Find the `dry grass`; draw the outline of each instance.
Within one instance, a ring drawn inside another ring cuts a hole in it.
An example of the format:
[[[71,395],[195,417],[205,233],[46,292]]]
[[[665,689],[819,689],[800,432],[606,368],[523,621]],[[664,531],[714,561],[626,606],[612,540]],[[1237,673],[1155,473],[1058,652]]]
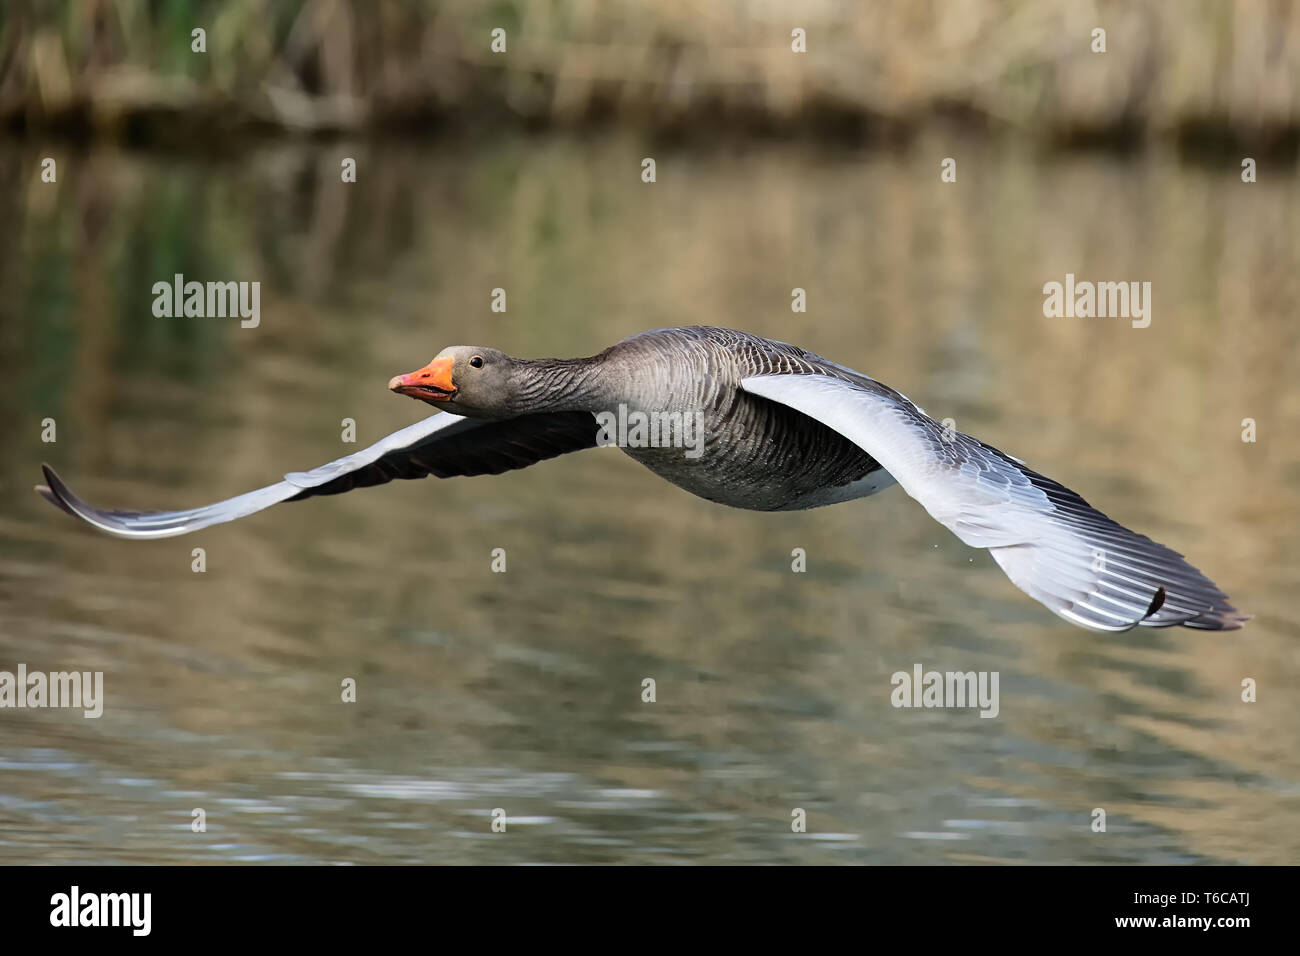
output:
[[[1153,137],[1295,145],[1300,119],[1300,3],[1293,0],[1073,2],[1066,0],[882,0],[873,3],[655,0],[534,0],[348,3],[338,0],[200,2],[196,0],[90,0],[67,9],[35,0],[11,0],[0,24],[0,119],[12,131],[51,126],[118,137],[187,139],[197,130],[258,129],[313,131],[500,121],[566,125],[612,120],[691,131],[726,124],[749,130],[863,135],[904,133],[933,118],[959,116],[999,131],[1020,131],[1055,143],[1138,143]],[[491,52],[490,33],[496,26],[507,30],[508,52]],[[207,30],[207,54],[190,52],[190,30]],[[1107,30],[1107,53],[1091,52],[1091,30]],[[807,31],[807,53],[791,52],[791,30]]]

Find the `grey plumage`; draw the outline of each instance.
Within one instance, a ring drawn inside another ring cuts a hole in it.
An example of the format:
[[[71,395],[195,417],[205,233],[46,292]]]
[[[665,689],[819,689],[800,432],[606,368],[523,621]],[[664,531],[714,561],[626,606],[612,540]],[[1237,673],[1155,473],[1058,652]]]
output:
[[[877,490],[893,482],[874,459],[860,447],[819,422],[782,405],[747,393],[738,386],[744,377],[767,373],[813,372],[834,367],[817,356],[795,347],[734,330],[708,327],[689,327],[647,331],[624,340],[594,358],[600,375],[586,398],[589,409],[593,398],[598,408],[612,410],[621,404],[632,410],[652,414],[697,409],[702,415],[706,435],[703,455],[697,460],[687,459],[678,448],[624,448],[627,454],[667,480],[707,500],[750,510],[797,510],[862,496],[847,489],[877,474]]]

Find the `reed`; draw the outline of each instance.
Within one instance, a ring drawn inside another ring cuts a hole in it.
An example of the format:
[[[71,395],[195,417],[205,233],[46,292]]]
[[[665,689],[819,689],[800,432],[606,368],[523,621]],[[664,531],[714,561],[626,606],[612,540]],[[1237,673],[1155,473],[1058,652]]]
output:
[[[296,131],[313,133],[396,127],[408,130],[503,123],[551,126],[620,122],[686,132],[732,126],[744,131],[892,137],[942,117],[1061,144],[1140,143],[1156,138],[1295,146],[1300,120],[1300,3],[1295,0],[1135,0],[1083,3],[1066,0],[878,0],[860,5],[825,2],[794,5],[760,0],[523,0],[347,3],[342,0],[97,0],[67,5],[36,0],[7,0],[0,15],[0,123],[11,132],[51,128],[115,138],[192,140],[196,132]],[[191,53],[191,29],[207,30],[207,53]],[[491,52],[491,30],[506,29],[507,53]],[[791,52],[791,30],[806,30],[807,53]],[[1091,30],[1107,30],[1107,52],[1093,53]]]

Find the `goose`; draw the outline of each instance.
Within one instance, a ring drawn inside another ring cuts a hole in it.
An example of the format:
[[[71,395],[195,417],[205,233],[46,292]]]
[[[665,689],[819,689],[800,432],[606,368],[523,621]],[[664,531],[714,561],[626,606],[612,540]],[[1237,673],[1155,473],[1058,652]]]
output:
[[[665,441],[624,441],[622,451],[666,480],[704,499],[743,509],[773,511],[808,509],[874,495],[895,483],[969,547],[987,550],[1013,584],[1069,623],[1097,631],[1124,632],[1136,626],[1236,630],[1249,618],[1235,609],[1222,591],[1178,553],[1111,520],[1073,491],[979,440],[944,426],[899,392],[858,372],[795,346],[736,330],[698,326],[646,331],[632,336],[589,358],[521,359],[489,347],[455,346],[443,349],[427,366],[389,381],[390,390],[434,406],[439,412],[386,437],[368,448],[245,494],[199,508],[177,511],[102,510],[84,503],[47,465],[37,492],[59,508],[110,534],[133,539],[166,538],[241,518],[277,504],[405,479],[498,474],[608,442],[606,422],[614,410],[703,423],[702,446],[692,454]]]

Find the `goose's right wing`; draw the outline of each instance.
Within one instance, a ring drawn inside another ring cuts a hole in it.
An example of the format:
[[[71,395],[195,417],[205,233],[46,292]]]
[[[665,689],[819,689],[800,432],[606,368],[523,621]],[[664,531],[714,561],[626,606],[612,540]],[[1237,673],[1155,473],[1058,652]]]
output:
[[[97,509],[78,498],[48,465],[43,467],[47,485],[36,485],[36,491],[56,506],[107,533],[126,538],[144,539],[176,536],[255,513],[280,502],[338,493],[400,479],[497,474],[596,445],[597,429],[594,417],[586,412],[542,413],[501,421],[484,421],[441,412],[396,432],[369,447],[312,470],[286,474],[282,481],[220,502],[188,510],[151,512]]]
[[[798,410],[842,434],[878,461],[932,516],[970,546],[987,549],[1014,584],[1067,621],[1099,631],[1123,631],[1137,625],[1160,627],[1178,625],[1215,630],[1238,629],[1248,617],[1236,611],[1221,590],[1176,552],[1126,528],[1090,506],[1080,495],[978,440],[942,427],[901,394],[857,373],[836,367],[833,373],[758,374],[741,380],[742,389]]]

